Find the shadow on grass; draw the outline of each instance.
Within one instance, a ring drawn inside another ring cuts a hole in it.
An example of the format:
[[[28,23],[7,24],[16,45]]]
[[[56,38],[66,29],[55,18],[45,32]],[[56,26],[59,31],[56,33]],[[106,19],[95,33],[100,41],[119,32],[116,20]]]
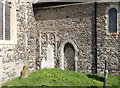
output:
[[[90,86],[89,87],[85,86],[48,86],[44,85],[42,86],[15,86],[9,87],[5,86],[7,87],[1,87],[4,88],[104,88],[102,87]]]
[[[94,75],[91,74],[86,75],[89,77],[87,78],[91,78],[102,82],[104,81],[104,77],[100,77],[96,75],[92,74]]]
[[[101,88],[103,87],[92,86],[90,86],[88,87],[85,88]]]

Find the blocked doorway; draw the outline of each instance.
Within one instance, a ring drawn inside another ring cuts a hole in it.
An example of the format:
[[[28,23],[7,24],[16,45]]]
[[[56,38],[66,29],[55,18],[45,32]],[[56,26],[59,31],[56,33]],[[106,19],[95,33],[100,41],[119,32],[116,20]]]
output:
[[[68,70],[72,70],[75,71],[75,59],[74,61],[75,55],[75,51],[73,46],[69,43],[67,43],[64,47],[64,68]]]
[[[64,41],[63,41],[60,46],[58,50],[59,65],[60,69],[61,69],[65,70],[63,69],[71,70],[75,70],[77,73],[77,68],[78,54],[79,49],[78,49],[76,44],[74,43],[72,39],[68,39]]]

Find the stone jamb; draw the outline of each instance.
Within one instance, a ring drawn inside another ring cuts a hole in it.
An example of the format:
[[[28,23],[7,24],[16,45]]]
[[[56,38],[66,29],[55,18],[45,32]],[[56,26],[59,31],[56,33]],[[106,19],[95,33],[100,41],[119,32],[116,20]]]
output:
[[[3,6],[3,40],[5,40],[5,1],[2,2]]]
[[[59,66],[61,70],[62,68],[64,71],[64,48],[67,43],[69,43],[74,47],[75,53],[75,70],[77,73],[77,64],[78,58],[78,54],[79,48],[78,50],[77,45],[72,41],[74,40],[69,39],[65,41],[60,45],[59,50],[59,64],[60,62]]]
[[[105,15],[107,19],[106,19],[105,23],[106,23],[105,29],[106,27],[106,33],[107,35],[111,35],[111,33],[109,33],[109,14],[108,13],[111,8],[115,8],[117,11],[117,36],[119,33],[120,28],[119,25],[119,17],[120,19],[119,15],[120,13],[118,4],[114,5],[113,4],[111,5],[106,7],[105,14],[107,15]]]

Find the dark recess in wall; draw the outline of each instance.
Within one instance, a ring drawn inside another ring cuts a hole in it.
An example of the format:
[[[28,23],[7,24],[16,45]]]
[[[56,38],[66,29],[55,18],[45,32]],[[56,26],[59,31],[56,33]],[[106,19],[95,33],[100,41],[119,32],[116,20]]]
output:
[[[42,7],[48,7],[53,6],[64,5],[68,4],[81,3],[79,2],[45,2],[41,3],[33,4],[33,8]]]

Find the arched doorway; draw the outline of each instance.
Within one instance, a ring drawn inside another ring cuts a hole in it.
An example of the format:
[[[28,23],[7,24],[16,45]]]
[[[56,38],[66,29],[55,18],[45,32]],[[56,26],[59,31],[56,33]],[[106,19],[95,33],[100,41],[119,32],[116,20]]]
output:
[[[60,46],[58,51],[58,57],[59,57],[59,67],[60,67],[60,69],[68,69],[68,70],[75,70],[77,72],[77,61],[78,61],[78,52],[79,50],[78,50],[77,45],[71,39],[66,40]],[[70,65],[69,65],[73,61],[72,65],[73,67],[69,67]],[[69,53],[69,54],[72,53],[72,55],[71,56],[68,56],[68,54],[67,53]],[[71,50],[71,52],[67,52]],[[68,63],[67,61],[69,61],[69,64]],[[68,64],[67,66],[66,64]],[[66,59],[66,62],[65,62]],[[65,64],[65,63],[67,63]],[[73,56],[73,57],[72,56]],[[71,61],[70,61],[71,60]],[[74,66],[73,65],[74,65]]]
[[[75,58],[74,60],[75,56],[75,51],[73,46],[69,43],[67,43],[64,47],[64,68],[68,70],[72,70],[75,71]]]

